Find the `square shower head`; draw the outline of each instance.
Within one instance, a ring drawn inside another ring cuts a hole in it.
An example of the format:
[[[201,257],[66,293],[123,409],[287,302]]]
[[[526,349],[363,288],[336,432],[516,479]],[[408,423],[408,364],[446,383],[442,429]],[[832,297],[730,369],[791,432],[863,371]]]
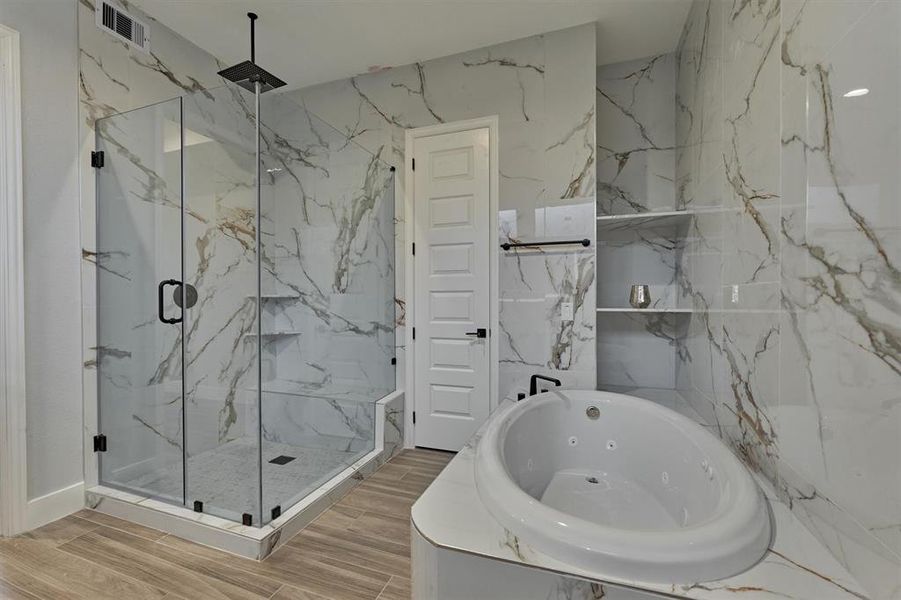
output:
[[[261,93],[286,85],[286,82],[273,75],[250,60],[247,60],[222,70],[218,72],[218,75],[252,92],[255,88],[254,84],[257,80],[261,84],[260,89]]]

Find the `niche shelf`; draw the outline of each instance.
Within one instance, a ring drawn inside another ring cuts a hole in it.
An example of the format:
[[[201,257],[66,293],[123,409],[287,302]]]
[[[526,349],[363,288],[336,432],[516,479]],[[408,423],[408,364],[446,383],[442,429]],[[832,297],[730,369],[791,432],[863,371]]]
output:
[[[300,295],[294,294],[285,294],[265,293],[260,295],[260,298],[265,301],[268,300],[278,301],[279,300],[295,300],[300,298]],[[256,298],[256,294],[249,294],[245,297],[250,298]]]
[[[598,307],[595,312],[602,313],[661,313],[684,314],[689,314],[694,312],[693,309],[687,308],[654,308],[650,307],[646,308],[620,307]]]
[[[629,230],[637,228],[650,227],[660,228],[677,227],[688,224],[695,211],[684,210],[682,211],[664,211],[617,215],[603,215],[597,217],[597,226],[599,234],[606,231]]]
[[[278,338],[283,337],[296,336],[301,335],[301,331],[274,331],[272,332],[261,332],[261,337],[266,338]],[[248,333],[241,336],[247,338],[252,338],[256,337],[257,333]]]
[[[668,210],[633,214],[602,215],[596,218],[597,236],[596,253],[597,283],[596,330],[597,381],[599,389],[632,388],[656,390],[658,395],[675,394],[678,356],[688,332],[694,310],[689,306],[681,306],[680,292],[677,285],[682,259],[696,210]],[[646,308],[635,308],[628,305],[629,289],[632,284],[647,284],[650,288],[652,305]]]

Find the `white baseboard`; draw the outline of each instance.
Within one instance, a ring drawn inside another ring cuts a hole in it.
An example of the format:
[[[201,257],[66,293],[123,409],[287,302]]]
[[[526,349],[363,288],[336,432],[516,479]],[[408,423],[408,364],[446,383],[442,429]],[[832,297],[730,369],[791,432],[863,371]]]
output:
[[[84,482],[79,482],[43,496],[29,500],[26,505],[25,526],[26,530],[34,529],[78,511],[84,507]]]

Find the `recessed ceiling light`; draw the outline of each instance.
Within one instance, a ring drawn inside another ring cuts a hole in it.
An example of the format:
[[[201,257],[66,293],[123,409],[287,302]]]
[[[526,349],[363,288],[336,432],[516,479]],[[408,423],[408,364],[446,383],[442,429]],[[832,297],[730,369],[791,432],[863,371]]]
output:
[[[851,90],[844,94],[844,97],[848,98],[855,97],[863,96],[869,93],[869,89],[865,88],[855,89]]]

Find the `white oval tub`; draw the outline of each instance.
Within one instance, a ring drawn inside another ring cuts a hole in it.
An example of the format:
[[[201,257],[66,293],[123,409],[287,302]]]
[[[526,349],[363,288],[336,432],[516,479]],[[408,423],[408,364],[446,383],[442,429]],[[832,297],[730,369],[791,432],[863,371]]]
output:
[[[765,499],[749,473],[727,447],[698,424],[665,407],[632,396],[596,391],[566,390],[539,394],[500,410],[487,425],[477,447],[475,468],[476,484],[480,498],[500,524],[536,550],[565,563],[613,577],[659,583],[687,583],[722,579],[750,568],[766,553],[771,538],[770,519]],[[592,420],[585,412],[591,407],[598,408],[598,418]]]

